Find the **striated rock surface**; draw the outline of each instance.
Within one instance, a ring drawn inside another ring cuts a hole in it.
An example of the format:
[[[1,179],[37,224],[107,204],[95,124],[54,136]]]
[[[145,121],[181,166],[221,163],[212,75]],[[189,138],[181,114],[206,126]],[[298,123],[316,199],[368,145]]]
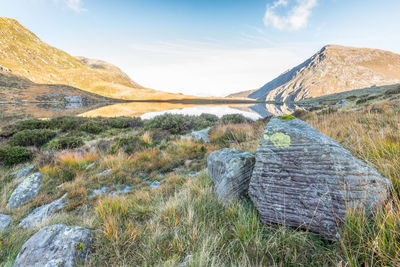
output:
[[[4,230],[10,223],[12,218],[8,215],[0,214],[0,231]]]
[[[40,225],[53,214],[58,211],[64,208],[67,203],[67,195],[66,193],[63,197],[48,204],[37,208],[34,210],[25,218],[20,222],[20,226],[21,226],[27,229],[31,229]]]
[[[31,237],[22,247],[17,257],[13,266],[18,267],[32,266],[33,267],[57,267],[55,266],[71,267],[76,266],[77,261],[87,259],[92,241],[92,234],[90,230],[76,226],[68,226],[59,224],[43,228]]]
[[[345,219],[346,211],[353,208],[362,208],[369,214],[387,199],[391,186],[391,182],[382,176],[374,169],[354,157],[333,139],[324,135],[314,128],[299,119],[285,120],[278,118],[273,118],[266,126],[256,154],[256,162],[249,188],[249,196],[261,215],[261,220],[265,223],[274,223],[303,228],[319,234],[329,239],[333,239],[338,236],[340,223]]]
[[[239,198],[247,194],[250,179],[253,169],[255,161],[255,156],[248,152],[225,148],[225,149],[212,152],[207,159],[208,169],[210,176],[214,183],[215,189],[215,193],[218,199],[225,201],[229,201],[236,198]]]
[[[39,171],[27,177],[24,181],[19,184],[10,197],[7,204],[7,208],[16,208],[24,204],[33,198],[38,194],[39,189],[41,185],[42,175]]]

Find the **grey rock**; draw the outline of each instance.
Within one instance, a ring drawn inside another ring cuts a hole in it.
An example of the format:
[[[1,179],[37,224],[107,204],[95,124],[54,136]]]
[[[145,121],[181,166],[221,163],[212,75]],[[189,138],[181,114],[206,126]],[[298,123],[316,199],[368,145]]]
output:
[[[122,189],[113,191],[110,193],[111,195],[120,194],[126,194],[130,192],[132,188],[132,186],[128,185],[127,185]]]
[[[345,220],[346,212],[350,209],[357,208],[364,209],[368,215],[377,207],[384,203],[392,186],[390,181],[382,176],[374,169],[352,156],[352,154],[331,138],[326,136],[303,121],[296,119],[286,121],[279,118],[273,118],[266,126],[256,153],[256,162],[249,188],[249,195],[255,206],[261,215],[261,220],[266,224],[276,223],[306,229],[319,234],[328,239],[336,239],[340,234],[340,224]]]
[[[208,137],[210,128],[207,128],[199,131],[195,131],[191,133],[192,138],[197,139],[203,140],[205,143],[209,143],[210,141]]]
[[[156,181],[155,181],[150,184],[150,188],[155,189],[153,188],[157,188],[162,184],[160,182]]]
[[[91,163],[87,166],[85,170],[88,170],[92,168],[95,164],[93,161],[92,163]]]
[[[39,171],[29,176],[23,181],[19,184],[10,197],[8,201],[7,208],[16,208],[26,203],[37,196],[39,189],[41,185],[42,175]]]
[[[214,190],[218,200],[227,201],[247,195],[248,188],[255,161],[255,156],[248,152],[225,148],[225,149],[212,152],[207,159],[208,168],[209,174],[214,183]]]
[[[28,166],[19,170],[19,171],[13,173],[13,176],[14,174],[16,178],[21,178],[26,176],[32,171],[36,168],[35,167],[34,165],[29,165],[31,166]]]
[[[193,256],[189,254],[190,255],[186,255],[186,256],[182,262],[181,261],[180,266],[187,266],[190,262],[191,261]]]
[[[0,214],[0,231],[4,230],[10,223],[12,218],[8,215]]]
[[[103,195],[108,191],[109,187],[105,186],[104,186],[99,189],[94,189],[90,195],[89,194],[89,198],[92,198],[98,195]]]
[[[98,178],[100,176],[105,176],[111,173],[113,171],[110,169],[108,169],[101,172],[102,173],[97,174]]]
[[[187,175],[190,177],[194,177],[198,175],[199,174],[195,172],[191,172]]]
[[[43,228],[31,237],[22,247],[17,257],[13,266],[16,267],[23,267],[27,266],[34,267],[57,267],[61,266],[66,267],[75,267],[78,260],[84,260],[88,257],[92,240],[92,233],[88,229],[76,226],[68,226],[60,224]]]
[[[334,106],[339,107],[343,107],[347,105],[350,105],[351,103],[345,99],[343,99],[341,100],[334,105]]]
[[[66,193],[63,197],[48,204],[37,208],[34,210],[25,218],[20,222],[20,226],[21,226],[26,229],[31,229],[40,225],[48,219],[51,215],[60,210],[64,208],[67,203],[67,195]]]

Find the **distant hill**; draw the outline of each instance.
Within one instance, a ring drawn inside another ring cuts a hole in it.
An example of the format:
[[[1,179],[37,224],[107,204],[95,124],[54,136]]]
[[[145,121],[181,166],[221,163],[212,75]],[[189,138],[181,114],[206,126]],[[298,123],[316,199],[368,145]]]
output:
[[[68,104],[74,104],[85,105],[85,103],[102,102],[109,102],[114,100],[109,98],[108,98],[69,86],[63,85],[41,84],[37,84],[21,76],[15,75],[13,73],[2,71],[0,69],[0,103],[13,102],[54,102]]]
[[[233,93],[226,96],[228,98],[246,98],[252,93],[258,90],[259,89],[252,89],[254,90],[249,90],[236,93]]]
[[[61,84],[70,86],[107,97],[134,100],[153,99],[160,100],[185,98],[187,96],[158,91],[145,88],[133,81],[123,72],[118,68],[106,62],[82,57],[74,57],[63,51],[49,45],[40,40],[36,35],[21,25],[18,21],[8,18],[0,17],[0,71],[7,72],[24,77],[37,84]]]
[[[241,96],[264,101],[265,100],[282,102],[293,101],[297,101],[311,97],[315,97],[342,92],[354,89],[400,83],[400,55],[390,52],[376,49],[349,47],[334,45],[327,45],[306,61],[281,75],[254,92],[245,93]]]

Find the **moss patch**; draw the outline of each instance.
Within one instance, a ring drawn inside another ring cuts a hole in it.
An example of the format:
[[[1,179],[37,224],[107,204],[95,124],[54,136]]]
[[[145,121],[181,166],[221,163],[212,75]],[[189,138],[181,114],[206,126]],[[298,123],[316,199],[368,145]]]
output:
[[[291,143],[291,139],[290,136],[283,133],[274,133],[270,138],[271,142],[273,143],[276,148],[282,148],[289,147]]]
[[[283,116],[278,116],[278,118],[280,118],[282,120],[287,120],[285,121],[289,120],[292,120],[296,118],[292,115],[281,115]]]

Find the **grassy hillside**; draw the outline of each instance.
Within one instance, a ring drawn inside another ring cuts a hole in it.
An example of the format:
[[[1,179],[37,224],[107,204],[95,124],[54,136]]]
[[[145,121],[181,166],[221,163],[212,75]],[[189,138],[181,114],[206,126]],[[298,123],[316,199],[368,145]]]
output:
[[[256,210],[248,200],[240,200],[224,206],[215,197],[211,180],[206,171],[206,159],[208,154],[217,149],[228,147],[255,152],[264,126],[267,120],[251,122],[239,116],[228,116],[219,120],[213,115],[204,115],[199,117],[166,115],[146,121],[135,118],[80,118],[66,117],[43,121],[33,120],[13,122],[2,130],[3,142],[2,147],[22,141],[30,140],[42,143],[27,147],[27,157],[17,159],[34,163],[44,175],[43,184],[37,198],[20,208],[10,211],[5,208],[8,198],[17,184],[11,173],[25,165],[11,165],[0,169],[0,212],[12,215],[12,224],[0,234],[0,261],[6,266],[11,266],[22,244],[41,227],[27,231],[18,226],[19,221],[35,208],[48,203],[68,193],[68,204],[66,208],[52,217],[44,225],[62,223],[87,227],[96,231],[91,257],[84,266],[178,266],[187,258],[187,266],[398,266],[400,262],[400,207],[399,203],[400,187],[400,120],[400,103],[385,100],[378,103],[365,103],[355,109],[341,108],[329,109],[319,112],[297,112],[297,116],[338,141],[358,158],[376,168],[394,184],[394,191],[386,206],[367,219],[362,213],[349,213],[340,238],[334,242],[328,242],[311,233],[278,225],[263,225]],[[209,144],[190,139],[181,139],[182,134],[212,126]],[[108,192],[123,189],[126,185],[134,186],[127,194],[90,196],[94,190],[106,185]],[[29,135],[34,136],[33,128],[48,134],[48,140],[19,137]],[[152,190],[148,185],[153,181],[159,181],[161,186]],[[105,170],[111,170],[107,175],[97,176]]]
[[[61,84],[71,86],[103,96],[122,99],[161,99],[161,100],[186,98],[186,96],[158,91],[144,88],[133,81],[124,73],[118,68],[106,62],[79,57],[74,57],[62,51],[43,42],[33,33],[24,27],[14,19],[0,17],[0,65],[11,70],[13,74],[21,75],[36,83],[43,84]]]

